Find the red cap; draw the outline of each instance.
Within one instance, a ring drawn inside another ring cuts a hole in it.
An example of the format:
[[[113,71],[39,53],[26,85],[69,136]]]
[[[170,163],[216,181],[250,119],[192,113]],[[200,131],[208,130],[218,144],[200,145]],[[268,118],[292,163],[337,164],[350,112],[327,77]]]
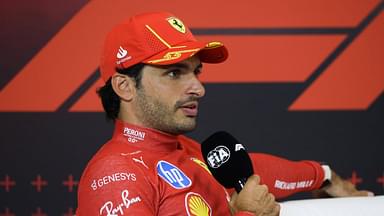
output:
[[[127,68],[136,64],[141,63],[156,65],[163,65],[174,64],[190,57],[198,53],[200,60],[206,63],[219,63],[225,61],[228,56],[228,52],[224,45],[220,42],[203,42],[197,41],[188,28],[184,25],[182,21],[171,14],[166,12],[158,12],[154,13],[147,13],[134,16],[115,27],[108,35],[105,42],[100,65],[101,76],[105,82],[116,72],[115,68]]]

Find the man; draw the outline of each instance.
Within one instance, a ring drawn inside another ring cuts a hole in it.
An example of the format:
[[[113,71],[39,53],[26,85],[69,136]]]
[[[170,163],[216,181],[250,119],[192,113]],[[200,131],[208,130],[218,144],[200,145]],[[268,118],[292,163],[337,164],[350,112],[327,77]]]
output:
[[[282,198],[296,192],[318,189],[329,180],[333,181],[325,190],[334,196],[365,195],[365,191],[358,191],[349,183],[342,180],[335,174],[331,175],[330,168],[313,161],[294,162],[264,154],[250,154],[253,161],[258,161],[252,165],[259,175],[251,176],[240,193],[226,190],[216,182],[202,161],[199,144],[181,134],[193,130],[196,126],[196,119],[198,112],[199,99],[204,96],[205,90],[198,78],[204,63],[219,63],[225,61],[228,55],[226,47],[220,42],[203,43],[197,41],[182,21],[173,15],[163,12],[137,15],[117,26],[111,31],[106,40],[100,67],[101,75],[106,84],[98,90],[107,116],[115,121],[115,131],[112,139],[101,148],[88,164],[82,176],[79,187],[77,215],[226,215],[261,215],[270,216],[279,214],[279,206],[274,197]]]

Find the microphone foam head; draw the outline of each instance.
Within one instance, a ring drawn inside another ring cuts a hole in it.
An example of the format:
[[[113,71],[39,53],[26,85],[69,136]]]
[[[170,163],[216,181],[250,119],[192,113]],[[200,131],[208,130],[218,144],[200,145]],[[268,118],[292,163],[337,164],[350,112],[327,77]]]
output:
[[[253,174],[253,170],[252,163],[248,154],[244,146],[228,133],[223,131],[220,131],[215,133],[206,139],[202,144],[201,148],[204,159],[208,167],[212,174],[220,184],[227,188],[233,188],[235,183],[236,182],[241,179],[246,179]]]

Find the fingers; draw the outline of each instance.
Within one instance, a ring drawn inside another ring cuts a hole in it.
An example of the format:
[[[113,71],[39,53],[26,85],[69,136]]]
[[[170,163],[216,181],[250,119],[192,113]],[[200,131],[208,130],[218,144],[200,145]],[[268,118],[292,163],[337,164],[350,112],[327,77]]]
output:
[[[279,204],[277,203],[275,203],[275,206],[273,210],[270,215],[271,216],[279,216],[280,214],[280,208],[281,208]]]
[[[252,186],[252,187],[260,184],[260,177],[257,175],[253,175],[248,178],[246,183],[244,187],[248,184],[248,185]]]
[[[260,185],[260,178],[258,175],[254,175],[250,177],[249,177],[243,189],[240,193],[246,193],[253,194],[253,196],[252,196],[255,201],[258,201],[262,199],[267,195],[268,191],[268,187],[265,185]]]
[[[370,191],[362,190],[358,190],[355,185],[351,183],[351,182],[344,179],[343,179],[339,176],[333,171],[332,172],[332,180],[330,186],[324,189],[325,192],[329,195],[333,197],[338,197],[359,196],[375,196],[373,195],[375,194]]]
[[[268,216],[272,216],[279,215],[280,210],[280,206],[276,201],[275,203],[275,198],[273,194],[269,193],[267,196],[267,203],[265,204],[265,208],[262,215]]]
[[[272,208],[270,212],[266,212],[261,215],[263,216],[279,216],[280,214],[280,206],[279,204],[275,202],[275,204],[273,208]]]
[[[274,207],[275,203],[275,199],[273,195],[270,193],[268,193],[262,201],[264,203],[262,203],[265,207],[266,209],[267,210],[263,211],[267,213],[272,211]]]
[[[354,191],[356,192],[352,193],[352,196],[367,196],[371,197],[374,196],[374,193],[370,191],[362,190],[360,191]]]
[[[375,194],[370,191],[363,190],[359,190],[350,182],[346,180],[339,180],[336,185],[332,183],[328,188],[324,190],[326,193],[333,197],[341,197],[360,196],[375,196],[373,195]]]
[[[240,193],[236,195],[236,194],[232,196],[230,203],[231,208],[237,211],[248,211],[253,213],[257,215],[274,216],[279,214],[280,207],[275,201],[274,195],[268,192],[268,187],[265,185],[260,185],[260,177],[256,175],[249,177],[246,183]]]

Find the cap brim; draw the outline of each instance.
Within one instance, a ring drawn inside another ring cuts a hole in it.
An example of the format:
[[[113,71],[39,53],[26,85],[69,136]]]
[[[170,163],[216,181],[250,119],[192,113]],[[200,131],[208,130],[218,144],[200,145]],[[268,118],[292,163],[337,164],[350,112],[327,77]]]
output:
[[[197,54],[199,58],[202,62],[209,63],[220,63],[226,60],[228,56],[228,52],[225,46],[220,42],[212,42],[206,43],[194,41],[191,41],[171,47],[149,58],[144,60],[143,63],[157,65],[167,65],[176,63],[182,61],[191,57]]]

